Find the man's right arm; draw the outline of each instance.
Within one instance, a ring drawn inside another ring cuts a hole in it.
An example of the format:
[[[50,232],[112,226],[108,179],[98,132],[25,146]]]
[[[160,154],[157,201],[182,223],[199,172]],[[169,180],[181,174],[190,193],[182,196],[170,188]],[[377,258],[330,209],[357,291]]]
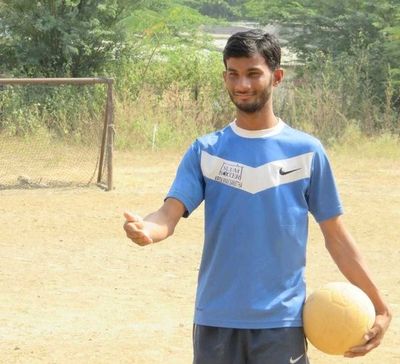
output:
[[[125,212],[124,215],[126,220],[124,224],[124,229],[128,238],[138,245],[142,246],[161,241],[172,235],[178,222],[185,212],[186,209],[182,202],[173,198],[168,198],[158,210],[148,215],[143,220],[140,216]]]

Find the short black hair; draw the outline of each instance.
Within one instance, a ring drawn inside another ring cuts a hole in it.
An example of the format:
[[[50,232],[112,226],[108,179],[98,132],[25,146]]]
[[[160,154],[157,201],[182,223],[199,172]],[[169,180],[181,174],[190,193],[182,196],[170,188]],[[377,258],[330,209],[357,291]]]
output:
[[[280,66],[281,56],[281,48],[278,39],[273,35],[269,33],[265,33],[261,30],[256,29],[243,32],[239,32],[232,35],[228,40],[223,52],[223,60],[226,68],[227,66],[227,59],[233,57],[237,58],[240,57],[250,57],[256,54],[262,55],[271,71],[277,70]]]

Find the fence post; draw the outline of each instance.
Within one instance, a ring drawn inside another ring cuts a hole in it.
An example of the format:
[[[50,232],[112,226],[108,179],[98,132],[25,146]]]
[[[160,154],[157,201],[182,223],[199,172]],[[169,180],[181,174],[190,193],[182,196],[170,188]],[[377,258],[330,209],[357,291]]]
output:
[[[104,163],[107,163],[107,191],[110,191],[113,187],[113,166],[112,162],[113,152],[113,145],[112,147],[114,132],[113,118],[114,113],[113,106],[113,91],[112,87],[113,83],[113,79],[107,79],[107,95],[105,107],[103,131],[101,144],[99,164],[98,168],[98,172],[97,183],[101,185],[104,167]],[[104,160],[106,155],[106,161]]]
[[[113,151],[114,135],[115,131],[114,126],[114,115],[113,92],[113,79],[110,79],[108,83],[107,98],[107,173],[107,190],[109,191],[113,189]]]

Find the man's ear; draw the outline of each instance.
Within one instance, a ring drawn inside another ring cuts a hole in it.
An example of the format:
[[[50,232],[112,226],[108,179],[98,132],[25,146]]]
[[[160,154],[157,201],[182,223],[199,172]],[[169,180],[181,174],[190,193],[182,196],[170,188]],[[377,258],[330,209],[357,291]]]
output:
[[[273,84],[274,86],[278,86],[282,81],[284,76],[284,72],[283,69],[279,68],[273,72]]]
[[[223,78],[226,83],[227,72],[225,69],[223,72]]]

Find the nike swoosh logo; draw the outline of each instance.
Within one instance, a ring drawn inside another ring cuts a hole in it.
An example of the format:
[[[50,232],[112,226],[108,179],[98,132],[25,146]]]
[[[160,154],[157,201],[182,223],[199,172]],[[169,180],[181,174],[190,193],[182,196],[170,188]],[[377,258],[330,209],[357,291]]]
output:
[[[304,355],[303,353],[302,355],[301,355],[298,357],[294,359],[291,357],[290,358],[290,364],[294,364],[298,362]]]
[[[301,170],[301,168],[294,169],[292,170],[284,171],[283,168],[280,168],[279,172],[281,176],[282,175],[286,175],[292,173],[296,171]]]

